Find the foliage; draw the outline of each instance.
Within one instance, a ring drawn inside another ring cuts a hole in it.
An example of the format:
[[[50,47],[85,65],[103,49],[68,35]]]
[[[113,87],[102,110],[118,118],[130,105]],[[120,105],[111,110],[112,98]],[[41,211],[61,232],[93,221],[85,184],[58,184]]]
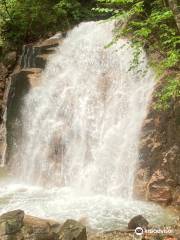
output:
[[[20,45],[25,42],[29,42],[34,40],[45,35],[50,32],[53,32],[61,30],[67,30],[71,25],[76,23],[80,21],[84,16],[84,6],[81,1],[75,0],[0,0],[0,27],[1,45],[3,42],[10,42],[11,46],[12,44],[16,45],[18,44]]]
[[[122,20],[127,23],[125,28],[120,27],[116,29],[115,39],[123,35],[132,39],[134,50],[134,59],[131,68],[137,67],[139,60],[139,56],[143,47],[152,58],[151,64],[156,67],[159,76],[167,72],[167,79],[163,89],[158,95],[159,101],[157,106],[162,109],[168,107],[171,99],[179,96],[179,74],[173,74],[179,70],[180,52],[179,48],[180,44],[180,37],[176,25],[174,13],[169,5],[169,0],[92,0],[88,1],[84,0],[0,0],[0,51],[2,46],[8,45],[13,46],[20,46],[25,43],[33,41],[57,31],[65,31],[75,24],[83,20],[88,20],[92,17],[95,19],[112,17],[120,21]],[[91,6],[96,3],[95,11],[90,12]],[[173,2],[177,0],[171,0]]]
[[[170,104],[172,100],[178,96],[180,96],[180,83],[179,78],[180,76],[176,75],[177,74],[172,74],[166,78],[166,83],[164,85],[163,89],[158,93],[157,94],[158,99],[159,99],[155,107],[158,110],[164,110],[168,109]]]
[[[116,30],[116,38],[122,35],[129,36],[131,37],[134,49],[134,60],[131,67],[136,67],[139,59],[140,49],[143,47],[151,57],[153,65],[156,65],[156,69],[158,69],[158,73],[161,77],[164,72],[168,72],[168,75],[165,86],[159,94],[159,100],[157,104],[158,108],[163,109],[167,108],[172,98],[180,97],[180,82],[179,75],[173,73],[177,70],[179,70],[180,56],[180,37],[173,13],[168,5],[168,1],[156,0],[151,1],[147,0],[97,0],[98,4],[96,9],[100,14],[111,13],[111,17],[112,17],[118,20],[122,20],[127,22],[126,26],[122,31],[122,28]]]

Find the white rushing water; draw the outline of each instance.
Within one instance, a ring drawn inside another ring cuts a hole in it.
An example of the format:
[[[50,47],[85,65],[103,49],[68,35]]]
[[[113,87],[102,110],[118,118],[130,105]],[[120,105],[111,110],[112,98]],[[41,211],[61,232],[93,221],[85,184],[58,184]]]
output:
[[[14,164],[13,168],[24,184],[12,185],[3,188],[1,193],[9,203],[2,211],[14,208],[22,208],[31,214],[59,219],[87,217],[92,227],[110,229],[126,224],[129,219],[135,215],[141,213],[151,218],[153,214],[156,219],[164,219],[164,214],[159,207],[153,207],[157,214],[152,213],[152,205],[132,200],[132,192],[134,173],[138,160],[138,146],[141,129],[151,95],[154,84],[154,76],[147,64],[146,55],[142,53],[138,69],[129,71],[133,56],[133,52],[129,40],[121,39],[110,47],[106,47],[113,39],[114,22],[101,23],[97,22],[89,22],[81,24],[70,32],[56,52],[49,61],[42,75],[40,86],[34,87],[25,98],[22,114],[23,126],[23,140],[18,152],[14,154]]]
[[[62,44],[57,50],[55,55],[50,59],[42,76],[42,84],[30,91],[25,100],[23,111],[23,143],[17,157],[24,180],[30,183],[39,183],[63,186],[70,186],[88,192],[122,196],[127,198],[131,197],[134,172],[138,157],[138,142],[141,128],[154,83],[154,76],[149,68],[144,75],[147,65],[147,61],[143,53],[141,57],[143,62],[138,68],[143,72],[129,71],[133,52],[127,40],[120,40],[110,48],[105,47],[112,41],[114,23],[104,23],[90,22],[83,23],[70,32]]]

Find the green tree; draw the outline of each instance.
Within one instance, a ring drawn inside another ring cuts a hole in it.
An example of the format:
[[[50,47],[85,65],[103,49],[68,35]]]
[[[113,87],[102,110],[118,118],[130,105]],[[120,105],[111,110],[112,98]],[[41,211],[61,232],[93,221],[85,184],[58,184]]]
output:
[[[36,39],[45,35],[49,32],[53,32],[61,30],[66,30],[72,25],[80,21],[83,17],[83,2],[76,0],[0,0],[0,31],[1,39],[9,42],[15,45],[19,44],[20,45],[25,42],[30,42]]]
[[[179,9],[176,0],[151,0],[153,1],[145,0],[98,0],[96,11],[104,14],[106,13],[111,14],[111,17],[122,20],[127,23],[124,29],[120,28],[116,30],[116,38],[120,38],[121,34],[131,38],[134,49],[134,60],[131,67],[135,67],[138,63],[138,57],[141,51],[141,48],[144,48],[150,56],[152,65],[155,66],[158,73],[161,77],[165,75],[164,79],[167,79],[163,85],[164,87],[158,95],[157,107],[161,109],[166,109],[173,98],[176,98],[180,96],[180,77],[179,79],[180,53],[179,18]]]

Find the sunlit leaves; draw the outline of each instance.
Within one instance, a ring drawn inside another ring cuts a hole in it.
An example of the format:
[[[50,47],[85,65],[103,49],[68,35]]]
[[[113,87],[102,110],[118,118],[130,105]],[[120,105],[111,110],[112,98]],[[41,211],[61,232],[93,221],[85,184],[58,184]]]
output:
[[[140,1],[142,0],[98,0],[99,5],[98,8],[100,13],[101,5],[108,6],[108,12],[118,20],[121,15],[121,19],[126,15],[127,24],[125,29],[121,30],[122,29],[116,29],[116,37],[121,35],[130,36],[133,43],[134,53],[134,59],[131,65],[131,69],[136,67],[139,63],[139,59],[140,51],[141,47],[145,47],[150,55],[154,53],[159,56],[158,59],[153,59],[154,63],[151,65],[156,65],[157,72],[162,74],[167,71],[173,73],[173,69],[179,68],[180,60],[180,37],[174,20],[174,16],[171,10],[160,0],[156,0],[152,1],[146,0]],[[179,76],[173,76],[173,78],[169,76],[165,86],[159,94],[157,104],[159,108],[163,109],[167,108],[172,97],[176,97],[179,96],[179,89],[180,81]]]
[[[170,77],[168,77],[167,76],[166,81],[165,85],[161,91],[157,94],[158,100],[155,107],[156,107],[157,110],[167,110],[169,107],[169,103],[170,103],[172,99],[174,99],[178,97],[180,97],[180,75],[176,74],[178,75],[174,75]]]

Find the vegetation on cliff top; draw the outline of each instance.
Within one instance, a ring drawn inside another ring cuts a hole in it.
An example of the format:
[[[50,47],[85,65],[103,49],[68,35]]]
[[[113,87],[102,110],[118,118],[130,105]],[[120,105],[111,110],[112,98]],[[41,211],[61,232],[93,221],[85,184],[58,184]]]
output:
[[[140,50],[142,46],[151,57],[153,66],[157,69],[157,73],[164,78],[163,88],[158,94],[157,108],[162,109],[166,109],[172,100],[180,96],[180,83],[179,74],[180,52],[180,38],[179,34],[180,30],[180,11],[177,0],[94,0],[90,1],[82,0],[0,0],[0,44],[4,49],[8,46],[20,46],[24,43],[31,42],[60,30],[65,31],[75,24],[83,20],[114,17],[118,20],[125,19],[126,23],[125,29],[119,28],[116,32],[116,39],[123,35],[131,37],[134,49],[134,60],[132,67],[138,65]],[[90,11],[93,6],[95,11]]]
[[[68,29],[73,25],[77,23],[86,18],[88,19],[91,7],[91,1],[86,2],[82,0],[17,0],[0,0],[0,44],[3,45],[8,44],[15,46],[34,41],[41,37],[45,37],[49,34],[52,34],[58,31],[64,31]]]
[[[116,32],[116,39],[123,35],[131,37],[134,49],[134,61],[131,67],[135,67],[138,63],[139,59],[138,57],[141,51],[141,47],[145,49],[148,54],[150,55],[151,63],[155,68],[159,76],[164,79],[162,88],[157,96],[158,102],[157,100],[156,108],[161,109],[166,109],[170,106],[170,102],[180,96],[180,75],[179,71],[180,61],[180,7],[176,0],[151,0],[153,1],[145,0],[98,0],[98,6],[95,10],[102,14],[110,14],[113,18],[121,20],[122,19],[126,21],[126,25],[125,28],[120,27]]]

